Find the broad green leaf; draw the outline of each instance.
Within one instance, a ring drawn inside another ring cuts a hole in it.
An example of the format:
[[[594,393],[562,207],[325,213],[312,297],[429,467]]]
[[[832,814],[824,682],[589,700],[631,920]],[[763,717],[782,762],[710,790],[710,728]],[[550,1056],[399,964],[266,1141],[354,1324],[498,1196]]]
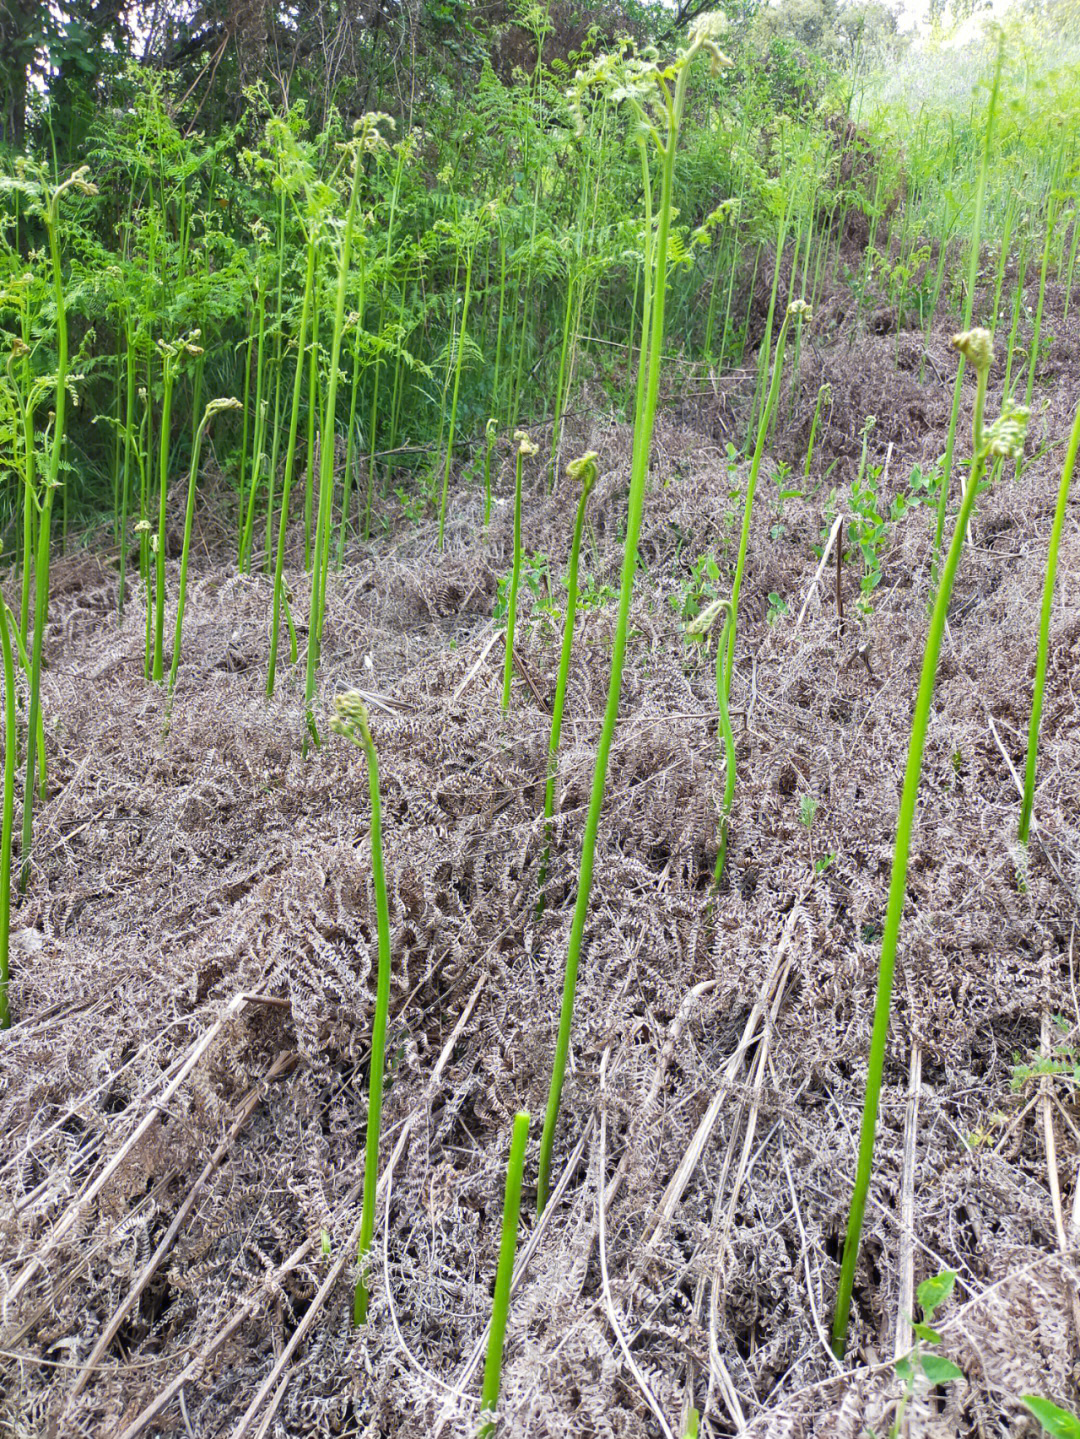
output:
[[[926,1320],[931,1320],[934,1312],[951,1294],[957,1277],[955,1272],[947,1270],[922,1282],[918,1287],[917,1296]]]
[[[944,1384],[963,1378],[963,1372],[951,1361],[941,1356],[925,1354],[920,1357],[923,1371],[930,1383],[937,1385]]]
[[[1022,1396],[1021,1401],[1039,1421],[1045,1431],[1056,1439],[1080,1439],[1080,1419],[1046,1399],[1031,1395]]]

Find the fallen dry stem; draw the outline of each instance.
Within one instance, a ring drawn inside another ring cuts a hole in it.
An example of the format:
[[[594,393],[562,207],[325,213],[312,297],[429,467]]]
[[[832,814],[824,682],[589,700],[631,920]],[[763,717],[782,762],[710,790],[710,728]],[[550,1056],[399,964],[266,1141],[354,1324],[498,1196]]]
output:
[[[78,1376],[68,1398],[69,1407],[81,1392],[111,1344],[118,1330],[158,1269],[200,1196],[210,1176],[228,1154],[237,1136],[264,1096],[270,1083],[295,1065],[298,1057],[294,1051],[278,1056],[269,1067],[262,1081],[251,1089],[238,1107],[238,1112],[226,1135],[217,1147],[186,1195],[175,1216],[148,1262],[108,1322]]]

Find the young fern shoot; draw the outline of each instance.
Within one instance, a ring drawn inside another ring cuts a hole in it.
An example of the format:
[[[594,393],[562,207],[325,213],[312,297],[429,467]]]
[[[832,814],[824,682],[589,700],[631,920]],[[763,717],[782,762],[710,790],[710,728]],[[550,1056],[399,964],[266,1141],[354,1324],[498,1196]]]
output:
[[[483,516],[483,523],[485,534],[490,520],[491,500],[491,489],[490,485],[492,457],[497,437],[497,421],[493,418],[489,418],[486,423],[485,432],[485,446],[483,466],[484,505]]]
[[[69,374],[69,341],[60,253],[59,222],[60,201],[67,192],[96,196],[98,187],[87,180],[89,167],[82,167],[50,194],[47,185],[42,185],[42,215],[48,239],[55,308],[58,359],[57,364],[53,427],[46,479],[40,499],[34,574],[33,648],[29,648],[29,699],[22,835],[20,888],[25,890],[30,874],[35,761],[42,765],[42,793],[44,797],[44,752],[39,753],[41,716],[40,693],[44,631],[48,601],[52,509],[55,493],[60,484],[60,467],[65,437]],[[25,563],[29,567],[30,550],[26,550]]]
[[[513,564],[508,599],[503,685],[501,701],[501,708],[504,714],[509,710],[517,601],[520,583],[521,565],[522,479],[523,460],[536,455],[538,447],[529,437],[525,430],[517,430],[514,436],[517,446],[515,457],[515,483],[513,537]]]
[[[791,320],[810,323],[813,317],[810,307],[801,299],[789,304],[777,340],[768,395],[759,422],[756,443],[751,462],[735,573],[730,601],[732,614],[726,627],[728,632],[724,670],[725,697],[730,699],[739,600],[748,547],[753,503],[770,423],[779,397],[783,362],[788,331]]]
[[[500,1248],[482,1391],[481,1408],[483,1413],[494,1414],[498,1402],[503,1354],[515,1257],[524,1164],[530,1121],[530,1113],[523,1111],[515,1115],[506,1178]],[[488,1439],[494,1432],[495,1424],[484,1420],[478,1432],[478,1439]]]
[[[320,437],[319,504],[312,560],[312,579],[305,692],[306,721],[310,737],[318,745],[313,708],[314,691],[320,655],[325,603],[325,588],[331,533],[335,438],[334,430],[340,357],[345,318],[345,302],[364,156],[386,148],[388,144],[379,131],[380,123],[394,124],[390,116],[372,112],[365,115],[354,123],[354,139],[347,148],[352,164],[352,177],[338,262],[337,286],[328,378]]]
[[[719,618],[723,618],[716,654],[716,689],[719,717],[719,740],[724,750],[725,764],[725,785],[721,808],[718,845],[713,881],[714,891],[719,889],[726,858],[730,815],[732,809],[736,779],[736,759],[734,738],[730,720],[724,662],[731,629],[734,623],[734,608],[731,600],[716,600],[686,626],[687,637],[700,642],[705,641]]]
[[[643,335],[636,403],[625,543],[607,699],[599,738],[583,840],[577,892],[568,947],[558,1033],[540,1151],[537,1193],[538,1210],[542,1212],[547,1202],[556,1128],[568,1057],[575,990],[591,889],[596,847],[609,758],[617,720],[651,442],[658,400],[676,151],[689,74],[694,59],[703,50],[710,54],[715,69],[731,64],[716,43],[727,27],[726,17],[717,11],[700,17],[691,28],[688,45],[667,68],[636,58],[603,55],[578,75],[575,97],[579,105],[589,89],[613,87],[618,98],[630,102],[637,122],[636,138],[646,172],[651,147],[660,154],[661,194],[654,245],[650,244],[646,286],[649,327]]]
[[[16,628],[15,616],[11,615],[4,600],[0,594],[0,648],[2,655],[4,686],[4,758],[2,826],[0,830],[0,1030],[10,1027],[9,988],[9,957],[12,844],[17,747],[15,673],[11,629]]]
[[[567,578],[567,608],[549,742],[549,761],[545,795],[545,847],[540,866],[538,885],[541,891],[546,880],[550,849],[550,836],[558,753],[572,651],[576,612],[580,550],[587,504],[598,475],[597,452],[591,451],[567,464],[567,473],[582,485],[576,515]]]
[[[218,398],[208,403],[195,435],[190,466],[179,583],[179,588],[171,664],[167,687],[168,695],[173,695],[180,657],[182,624],[186,599],[186,588],[194,510],[198,466],[204,434],[211,420],[218,414],[243,409],[240,401],[234,398]]]
[[[155,683],[161,684],[164,678],[163,659],[165,595],[165,556],[168,473],[171,433],[170,421],[172,396],[177,367],[183,355],[200,356],[204,351],[195,342],[200,336],[200,330],[194,330],[187,339],[176,343],[158,342],[163,359],[163,401],[161,423],[159,461],[159,503],[158,530],[152,540],[156,561],[152,677]]]
[[[331,730],[363,748],[367,762],[370,800],[372,810],[370,835],[378,940],[378,972],[369,1075],[369,1100],[365,1155],[365,1172],[358,1254],[359,1273],[354,1293],[353,1324],[358,1327],[366,1322],[369,1299],[367,1283],[367,1257],[373,1240],[386,1034],[389,1000],[391,955],[389,914],[382,849],[378,764],[367,708],[357,692],[351,691],[335,697]]]
[[[1050,539],[1041,608],[1034,686],[1021,813],[1017,838],[1024,847],[1028,842],[1033,805],[1039,732],[1048,661],[1049,635],[1058,557],[1071,481],[1080,442],[1080,408],[1078,408],[1072,429],[1063,467]]]
[[[1028,420],[1027,409],[1007,407],[997,421],[986,429],[983,420],[988,377],[993,358],[992,337],[987,330],[978,328],[953,336],[953,345],[976,371],[977,387],[972,423],[973,455],[971,470],[935,596],[915,705],[899,810],[892,871],[882,943],[855,1183],[850,1210],[832,1329],[833,1349],[842,1358],[845,1348],[856,1264],[872,1169],[874,1141],[889,1024],[893,977],[906,888],[907,868],[924,749],[940,651],[945,629],[948,606],[964,541],[987,459],[1021,454]]]

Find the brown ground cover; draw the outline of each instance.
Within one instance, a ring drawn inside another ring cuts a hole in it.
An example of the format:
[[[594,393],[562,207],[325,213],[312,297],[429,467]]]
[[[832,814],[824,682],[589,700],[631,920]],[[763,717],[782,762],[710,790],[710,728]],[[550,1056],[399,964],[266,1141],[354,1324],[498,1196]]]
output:
[[[785,394],[773,453],[800,465],[818,385],[834,392],[804,495],[781,503],[768,473],[758,491],[732,693],[739,768],[727,878],[715,902],[709,891],[723,781],[710,662],[685,644],[680,615],[700,555],[714,553],[728,585],[746,476],[724,451],[745,411],[745,386],[669,403],[658,422],[622,704],[609,778],[555,1163],[566,1184],[540,1225],[529,1207],[520,1241],[536,1240],[510,1313],[501,1434],[655,1436],[693,1394],[712,1435],[886,1435],[900,1388],[891,1366],[905,1257],[919,1280],[948,1266],[959,1275],[940,1327],[965,1380],[915,1404],[913,1434],[1033,1435],[1017,1396],[1032,1391],[1077,1404],[1077,1088],[1064,1076],[1012,1082],[1045,1042],[1077,1044],[1075,923],[1080,882],[1080,533],[1071,503],[1062,548],[1028,885],[1018,888],[1014,839],[1043,570],[1062,450],[1051,450],[985,494],[954,593],[924,765],[867,1229],[856,1282],[852,1366],[840,1373],[825,1346],[851,1184],[899,788],[926,625],[933,513],[917,504],[888,528],[871,615],[857,614],[859,557],[843,567],[846,627],[838,628],[831,574],[812,589],[822,535],[855,474],[863,420],[876,416],[870,454],[890,498],[943,450],[955,368],[946,333],[857,334],[841,302],[803,349],[797,395]],[[587,795],[607,675],[628,471],[627,427],[579,419],[567,447],[597,449],[601,469],[583,561],[596,602],[579,617],[556,799],[557,824],[544,910],[536,914],[545,756],[561,629],[527,593],[510,717],[500,715],[501,643],[490,617],[511,545],[508,466],[487,537],[476,492],[457,492],[443,557],[427,521],[354,553],[330,585],[320,711],[346,686],[369,692],[381,767],[394,968],[372,1316],[364,1333],[349,1328],[374,993],[375,934],[363,755],[335,737],[303,756],[302,679],[286,674],[272,703],[264,698],[270,584],[217,561],[211,522],[185,616],[185,657],[173,706],[142,678],[143,612],[135,599],[118,627],[114,569],[88,556],[56,564],[44,691],[51,794],[37,821],[35,878],[14,912],[13,1028],[0,1045],[0,1432],[16,1435],[473,1435],[479,1354],[490,1306],[510,1123],[520,1107],[534,1113],[526,1207],[547,1089]],[[1056,321],[1027,453],[1065,437],[1077,397],[1075,322]],[[574,501],[565,478],[548,495],[543,445],[525,495],[525,549],[564,566]],[[1048,1132],[1063,1202],[1064,1250],[1052,1200]]]

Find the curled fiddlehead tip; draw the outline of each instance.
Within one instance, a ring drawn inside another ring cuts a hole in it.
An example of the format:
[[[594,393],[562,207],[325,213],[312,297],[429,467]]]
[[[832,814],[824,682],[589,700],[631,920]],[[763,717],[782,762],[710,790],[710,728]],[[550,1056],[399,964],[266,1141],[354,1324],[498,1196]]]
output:
[[[524,458],[535,456],[538,452],[539,446],[532,441],[527,431],[523,430],[516,430],[513,435],[518,448],[518,454]]]
[[[803,320],[808,324],[812,322],[813,318],[813,311],[811,305],[803,299],[798,299],[789,304],[787,311],[789,317]]]
[[[361,742],[357,732],[370,737],[370,717],[367,707],[358,691],[352,690],[336,695],[333,704],[334,713],[330,721],[331,731],[350,739],[355,743]]]
[[[975,369],[988,371],[994,360],[993,339],[991,333],[986,328],[977,327],[955,334],[951,338],[951,343]]]
[[[987,454],[993,457],[1018,459],[1022,454],[1031,410],[1026,406],[1018,406],[1006,405],[1000,416],[988,427],[986,435]]]
[[[598,454],[594,451],[590,451],[579,457],[570,461],[567,466],[567,473],[572,479],[580,482],[586,495],[590,493],[598,477]]]
[[[712,73],[716,74],[724,69],[731,68],[733,63],[729,56],[721,50],[716,42],[726,34],[729,28],[729,21],[723,11],[712,11],[698,17],[691,29],[689,37],[689,48],[691,52],[700,47],[710,54]]]
[[[685,628],[687,638],[698,641],[705,639],[719,620],[728,623],[734,616],[733,606],[730,599],[716,599],[696,616],[689,620]]]
[[[243,407],[241,401],[233,397],[222,397],[211,400],[206,406],[204,417],[207,420],[218,414],[229,411],[240,411]]]

